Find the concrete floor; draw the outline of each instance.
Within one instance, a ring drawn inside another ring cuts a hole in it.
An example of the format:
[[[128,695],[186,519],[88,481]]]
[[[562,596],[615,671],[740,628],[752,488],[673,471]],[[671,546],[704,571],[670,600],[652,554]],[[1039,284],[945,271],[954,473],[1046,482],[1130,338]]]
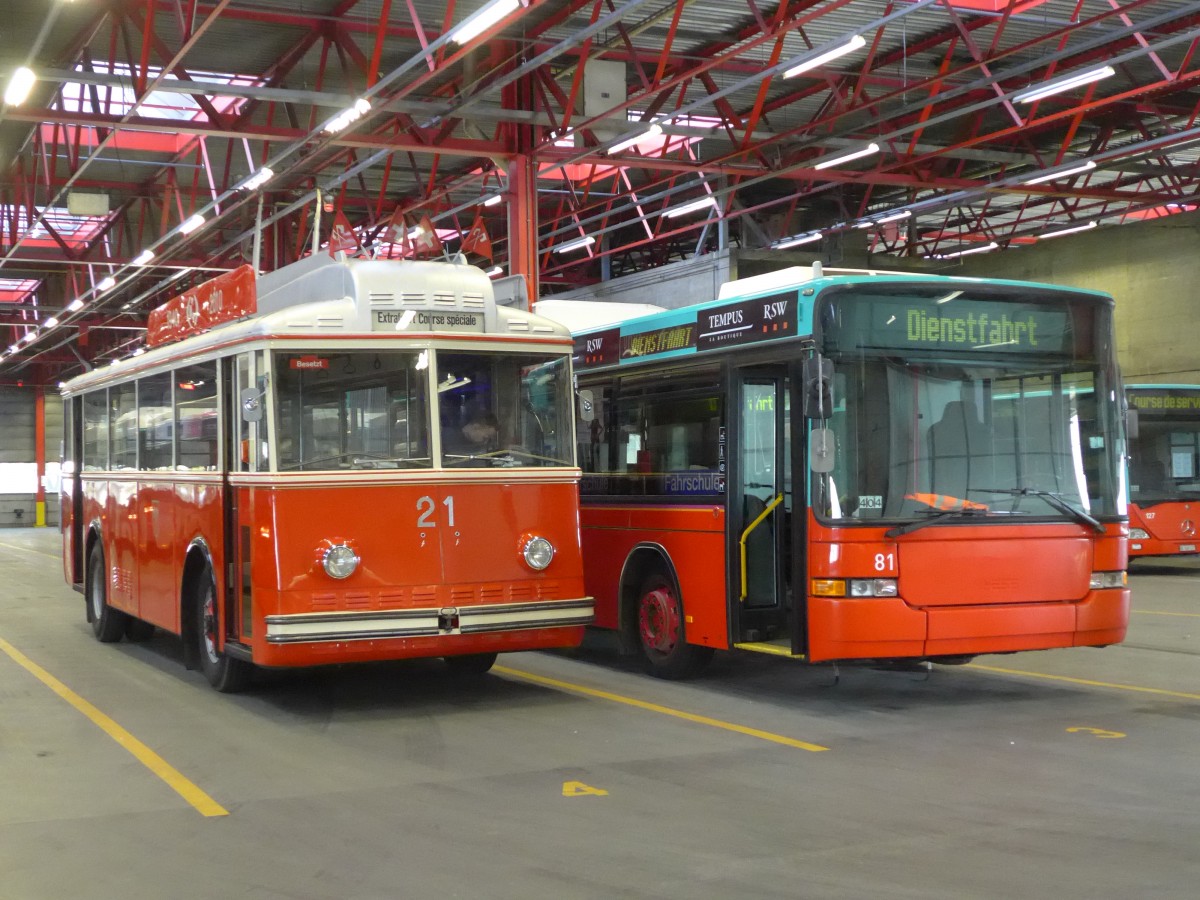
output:
[[[656,681],[599,644],[573,654],[518,654],[472,687],[451,683],[438,661],[268,675],[251,694],[223,697],[181,665],[179,641],[161,634],[145,645],[102,645],[91,639],[80,597],[61,581],[55,530],[0,530],[0,681],[0,900],[79,898],[572,898],[1179,898],[1196,896],[1200,875],[1200,563],[1138,566],[1130,638],[1125,646],[983,658],[973,667],[935,669],[932,675],[850,669],[835,686],[830,670],[750,655],[721,655],[703,678],[686,684]],[[10,649],[32,661],[146,745],[229,814],[207,818],[113,738],[17,663]],[[772,738],[828,747],[816,753]]]

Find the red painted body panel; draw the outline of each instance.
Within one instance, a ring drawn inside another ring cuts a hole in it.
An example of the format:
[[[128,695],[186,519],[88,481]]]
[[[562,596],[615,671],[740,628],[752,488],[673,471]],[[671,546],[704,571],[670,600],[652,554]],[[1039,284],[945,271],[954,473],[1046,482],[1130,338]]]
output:
[[[806,597],[809,662],[961,655],[1115,643],[1123,639],[1128,619],[1129,589],[1093,591],[1088,585],[1092,571],[1122,571],[1126,564],[1126,526],[1114,524],[1103,537],[1075,524],[1045,525],[935,526],[895,538],[885,537],[884,528],[827,528],[808,516],[808,579],[896,578],[901,596],[894,598],[856,598]],[[584,559],[588,591],[596,597],[596,625],[617,628],[620,575],[631,552],[640,543],[662,545],[675,565],[687,615],[686,636],[689,643],[727,649],[729,632],[724,509],[710,506],[620,506],[597,504],[582,509]]]
[[[823,527],[810,515],[809,578],[897,577],[899,597],[867,599],[808,597],[809,657],[810,662],[912,656],[949,656],[1115,643],[1123,639],[1128,619],[1129,589],[1092,591],[1089,587],[1090,572],[1124,570],[1126,526],[1111,526],[1104,537],[1076,525],[934,526],[889,540],[882,529],[835,529]]]
[[[582,510],[584,555],[587,592],[595,598],[597,626],[617,629],[620,576],[626,560],[639,543],[662,545],[674,564],[685,609],[685,634],[688,642],[716,648],[729,648],[726,602],[725,510],[718,506],[617,506],[597,504]]]
[[[461,479],[452,483],[342,484],[328,478],[237,485],[238,528],[249,527],[253,618],[247,643],[257,664],[297,666],[349,661],[574,646],[583,638],[582,625],[408,637],[268,643],[267,616],[390,611],[584,599],[576,484],[567,478],[557,482],[474,483]],[[168,630],[179,633],[183,566],[189,546],[200,539],[208,546],[222,590],[224,565],[223,486],[215,479],[151,477],[84,476],[84,522],[99,521],[108,565],[110,603]],[[324,573],[317,551],[328,540],[351,543],[363,561],[351,576],[339,582]],[[521,537],[529,533],[548,538],[557,549],[551,565],[542,572],[534,572],[521,557]],[[223,605],[241,629],[237,597]],[[453,498],[454,524],[450,524],[448,498]]]
[[[1130,540],[1129,555],[1133,557],[1183,555],[1194,555],[1200,548],[1200,502],[1190,501],[1176,501],[1156,504],[1146,508],[1130,503],[1130,526],[1144,529],[1150,535],[1149,539]]]

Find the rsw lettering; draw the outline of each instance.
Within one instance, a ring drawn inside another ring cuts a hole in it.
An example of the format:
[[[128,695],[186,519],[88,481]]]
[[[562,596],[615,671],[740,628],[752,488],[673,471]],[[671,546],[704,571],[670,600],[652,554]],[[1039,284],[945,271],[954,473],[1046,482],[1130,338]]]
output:
[[[783,317],[786,313],[787,301],[771,302],[764,305],[763,310],[764,318],[769,320]]]
[[[587,339],[587,353],[590,354],[602,351],[603,344],[603,338],[595,338],[593,339]]]

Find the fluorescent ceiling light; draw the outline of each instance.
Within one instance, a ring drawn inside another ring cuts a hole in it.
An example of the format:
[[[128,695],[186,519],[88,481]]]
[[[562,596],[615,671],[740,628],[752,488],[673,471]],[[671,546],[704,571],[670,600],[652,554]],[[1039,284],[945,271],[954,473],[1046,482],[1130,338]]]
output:
[[[586,247],[595,243],[595,238],[591,236],[585,236],[580,238],[566,242],[554,248],[555,252],[568,252]]]
[[[465,19],[458,27],[451,32],[449,39],[460,45],[466,44],[519,7],[519,0],[491,0],[493,1]]]
[[[990,242],[988,244],[943,254],[938,254],[933,257],[936,259],[950,259],[972,254],[992,251],[998,248],[997,242]]]
[[[1032,185],[1055,180],[1095,169],[1097,164],[1090,160],[1081,164],[1067,169],[1044,174],[1021,182],[1026,185]]]
[[[10,354],[14,354],[18,351],[20,342],[19,341],[9,346],[7,352]]]
[[[857,229],[868,229],[874,226],[874,222],[871,220],[864,220],[857,223],[854,227]]]
[[[879,152],[879,146],[873,142],[864,147],[854,151],[825,158],[821,161],[815,164],[814,168],[819,170],[835,166]]]
[[[860,35],[856,34],[845,43],[832,48],[800,62],[783,73],[783,79],[791,78],[822,65],[865,46],[865,39]]]
[[[911,217],[913,213],[909,210],[902,210],[902,211],[890,214],[875,220],[875,224],[882,224],[897,221]]]
[[[273,170],[268,167],[264,166],[240,185],[240,189],[252,191],[261,187],[274,176]]]
[[[10,106],[20,106],[28,97],[36,81],[36,77],[33,71],[27,67],[19,67],[13,71],[4,94],[4,103]]]
[[[1079,73],[1054,81],[1043,84],[1035,88],[1014,95],[1013,100],[1019,103],[1029,103],[1109,77],[1115,74],[1113,67],[1107,65],[1100,68]]]
[[[621,141],[607,149],[607,153],[612,154],[617,153],[634,146],[645,139],[662,134],[662,129],[659,124],[655,123],[639,134]]]
[[[205,222],[205,218],[199,214],[193,214],[180,225],[178,230],[180,234],[186,235],[195,231]]]
[[[496,194],[489,197],[483,201],[482,205],[485,207],[491,207],[501,203],[503,198],[500,194]]]
[[[107,276],[96,285],[97,292],[104,292],[114,287],[116,283],[114,278],[111,276]]]
[[[135,266],[143,266],[150,262],[155,256],[155,252],[149,249],[145,249],[136,257],[130,263]]]
[[[133,351],[132,356],[136,357],[142,355],[146,352],[144,347],[138,347]]]
[[[1063,229],[1047,232],[1037,236],[1040,239],[1052,238],[1093,229],[1098,226],[1098,222],[1094,220],[1084,224]]]
[[[503,269],[498,266],[494,266],[486,270],[485,274],[489,277],[495,277],[503,274]]]
[[[84,303],[82,299],[76,298],[66,307],[66,311],[71,312],[77,311],[83,307]]]
[[[352,106],[344,110],[326,124],[323,128],[324,132],[332,134],[342,131],[351,124],[364,116],[371,108],[371,104],[364,98],[358,98]]]
[[[50,329],[56,327],[59,323],[58,318],[52,316],[43,322],[43,328]]]
[[[802,234],[782,239],[771,245],[773,249],[786,249],[792,247],[814,242],[820,240],[823,236],[822,232],[816,231],[810,233]]]
[[[661,215],[668,218],[672,218],[681,216],[716,206],[716,200],[710,195],[698,200],[665,210]]]
[[[26,343],[31,342],[36,339],[37,335],[36,327],[32,330],[28,331],[21,340]]]

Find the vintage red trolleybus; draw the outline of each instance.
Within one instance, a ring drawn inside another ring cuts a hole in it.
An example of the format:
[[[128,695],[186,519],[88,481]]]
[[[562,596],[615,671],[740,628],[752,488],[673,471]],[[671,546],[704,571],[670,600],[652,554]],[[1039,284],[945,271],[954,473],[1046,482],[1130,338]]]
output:
[[[1130,557],[1195,555],[1200,547],[1200,385],[1137,384],[1125,386],[1128,403],[1137,423],[1136,431],[1131,429],[1129,460],[1130,526]]]
[[[715,649],[743,648],[817,662],[902,660],[958,663],[977,654],[1116,643],[1125,637],[1129,606],[1123,402],[1113,336],[1111,297],[1046,285],[906,274],[823,272],[818,267],[777,272],[725,285],[717,301],[642,316],[577,333],[575,350],[583,420],[578,426],[585,574],[600,626],[618,629],[627,648],[640,648],[654,674],[677,677],[696,672]]]
[[[150,315],[147,352],[74,378],[61,389],[66,403],[62,516],[65,578],[85,595],[87,616],[99,641],[145,638],[157,627],[183,636],[186,657],[221,691],[242,688],[253,668],[441,656],[455,671],[486,672],[498,652],[577,645],[594,612],[582,579],[572,404],[571,341],[562,325],[495,303],[491,282],[479,269],[456,263],[337,259],[316,255],[259,278],[246,266],[186,292]]]

